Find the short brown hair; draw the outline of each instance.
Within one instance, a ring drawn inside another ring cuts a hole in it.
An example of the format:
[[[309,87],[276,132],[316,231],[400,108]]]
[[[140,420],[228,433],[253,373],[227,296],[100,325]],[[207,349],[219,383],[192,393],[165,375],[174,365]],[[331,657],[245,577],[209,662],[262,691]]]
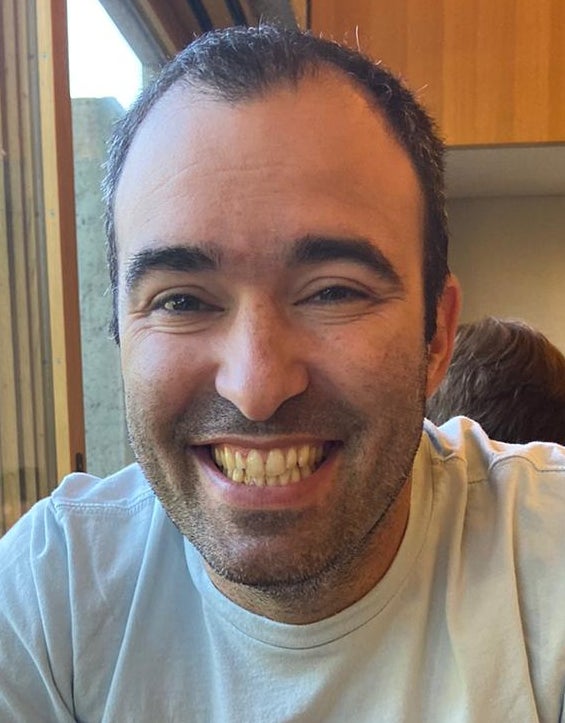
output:
[[[419,180],[424,199],[424,249],[425,337],[428,342],[433,338],[436,328],[437,306],[449,274],[448,261],[448,235],[444,194],[444,146],[436,131],[435,124],[405,85],[381,64],[354,50],[303,31],[267,25],[254,28],[237,27],[212,31],[197,38],[166,65],[117,125],[111,139],[103,187],[106,206],[105,215],[107,254],[114,305],[111,333],[118,342],[117,301],[118,271],[114,209],[116,190],[131,143],[141,123],[158,100],[176,83],[233,103],[259,96],[286,82],[297,83],[303,76],[328,68],[338,69],[352,82],[363,89],[382,113],[393,134],[409,156]]]
[[[428,401],[427,415],[435,424],[441,424],[456,415],[464,415],[478,421],[491,438],[506,442],[521,443],[537,440],[565,444],[565,356],[540,332],[523,322],[487,317],[479,321],[460,325],[457,332],[452,362],[441,385]]]

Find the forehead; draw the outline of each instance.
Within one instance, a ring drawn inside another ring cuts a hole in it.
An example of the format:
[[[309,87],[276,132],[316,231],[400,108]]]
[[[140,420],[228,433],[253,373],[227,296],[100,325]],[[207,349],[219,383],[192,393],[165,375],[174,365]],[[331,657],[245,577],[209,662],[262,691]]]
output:
[[[338,73],[328,71],[302,80],[295,86],[283,85],[253,99],[232,103],[177,86],[171,89],[157,103],[138,129],[125,163],[116,196],[116,227],[119,255],[124,244],[178,243],[185,233],[189,242],[212,243],[228,241],[233,245],[253,242],[264,250],[268,239],[272,247],[287,237],[324,234],[421,238],[422,211],[419,183],[407,153],[395,139],[380,112],[372,106],[362,91]]]

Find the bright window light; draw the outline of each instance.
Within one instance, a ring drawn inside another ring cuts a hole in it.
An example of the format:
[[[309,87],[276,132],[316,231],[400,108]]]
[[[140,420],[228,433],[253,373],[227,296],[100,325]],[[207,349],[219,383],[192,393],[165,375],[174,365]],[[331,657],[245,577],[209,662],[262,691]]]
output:
[[[125,109],[132,103],[142,87],[142,67],[140,61],[98,0],[67,0],[69,47],[70,95],[75,98],[115,97]]]

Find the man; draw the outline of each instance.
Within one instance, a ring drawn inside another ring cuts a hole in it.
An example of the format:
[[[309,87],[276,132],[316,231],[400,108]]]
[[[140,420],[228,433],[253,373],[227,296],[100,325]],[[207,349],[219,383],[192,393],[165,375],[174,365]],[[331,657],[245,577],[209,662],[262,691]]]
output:
[[[565,444],[565,357],[544,335],[524,322],[487,317],[475,322],[460,325],[456,337],[454,351],[446,376],[427,403],[427,417],[438,425],[457,415],[464,415],[478,421],[490,438],[512,443],[525,443],[536,440]]]
[[[557,721],[563,704],[565,622],[561,611],[565,577],[559,551],[565,480],[565,455],[549,446],[516,452],[493,446],[473,424],[422,432],[425,397],[435,389],[448,365],[459,308],[459,288],[448,272],[439,142],[426,115],[396,79],[358,54],[301,33],[265,28],[227,30],[199,39],[171,64],[116,131],[106,186],[109,258],[132,444],[139,463],[105,480],[74,474],[7,535],[1,555],[1,720],[216,721]]]

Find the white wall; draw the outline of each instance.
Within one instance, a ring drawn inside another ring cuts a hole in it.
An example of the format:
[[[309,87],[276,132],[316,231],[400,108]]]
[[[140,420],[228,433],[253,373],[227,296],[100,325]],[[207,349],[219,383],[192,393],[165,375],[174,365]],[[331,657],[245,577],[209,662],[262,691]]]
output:
[[[523,319],[542,331],[557,346],[565,353],[565,195],[539,197],[474,198],[451,200],[448,205],[451,234],[450,260],[452,269],[462,283],[464,295],[462,321],[471,321],[486,315]]]

